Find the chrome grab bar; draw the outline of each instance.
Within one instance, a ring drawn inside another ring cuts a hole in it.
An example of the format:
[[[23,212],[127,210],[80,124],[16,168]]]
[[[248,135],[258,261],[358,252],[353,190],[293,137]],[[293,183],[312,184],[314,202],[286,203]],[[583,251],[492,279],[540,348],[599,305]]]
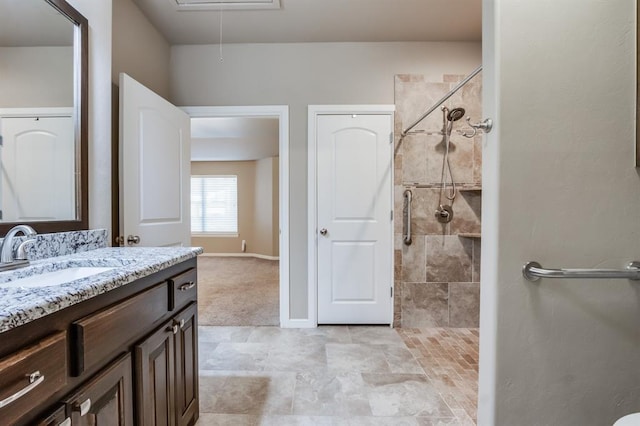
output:
[[[411,214],[412,194],[411,190],[406,189],[403,194],[404,198],[404,206],[403,211],[404,215],[403,220],[403,226],[404,230],[403,235],[403,241],[405,245],[412,245],[411,228]]]
[[[547,269],[542,267],[538,262],[530,261],[525,264],[522,269],[523,276],[530,281],[537,281],[541,278],[581,278],[586,279],[590,278],[609,279],[619,279],[640,280],[640,262],[636,261],[630,262],[625,269]]]

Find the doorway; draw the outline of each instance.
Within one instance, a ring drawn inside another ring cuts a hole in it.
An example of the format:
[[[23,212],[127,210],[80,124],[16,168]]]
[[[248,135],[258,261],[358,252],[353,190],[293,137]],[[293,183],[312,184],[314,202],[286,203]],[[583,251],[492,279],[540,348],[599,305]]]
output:
[[[237,124],[251,120],[255,124],[268,126],[273,120],[277,120],[277,156],[266,152],[256,156],[267,156],[257,161],[252,179],[264,183],[265,170],[272,176],[277,175],[277,182],[268,188],[267,192],[278,197],[273,197],[276,208],[271,212],[261,211],[272,216],[272,232],[264,232],[268,225],[260,226],[263,236],[255,238],[262,239],[262,246],[272,244],[277,257],[268,251],[261,250],[262,254],[255,254],[256,241],[249,241],[234,229],[230,229],[226,237],[217,239],[223,245],[216,250],[224,256],[201,257],[203,266],[215,270],[222,270],[216,266],[224,265],[228,272],[222,275],[226,285],[233,285],[238,279],[239,274],[231,271],[255,270],[257,279],[267,281],[277,275],[276,299],[279,304],[277,321],[281,327],[287,325],[289,314],[289,263],[288,220],[289,196],[288,135],[288,106],[242,106],[222,107],[186,107],[182,108],[191,118],[193,122],[209,119],[221,121],[232,120]],[[241,310],[252,311],[250,303],[255,297],[248,297],[245,304],[240,298],[233,300],[240,303]],[[193,155],[204,155],[198,146],[198,138],[194,136]],[[256,191],[255,203],[264,202],[265,190]],[[228,172],[218,175],[224,177],[241,179],[240,174]],[[234,148],[233,141],[227,140],[228,147]],[[261,315],[257,314],[253,320],[260,321]],[[255,209],[257,216],[262,216],[259,209]],[[274,259],[278,259],[277,265],[274,272]],[[255,296],[259,297],[260,289],[252,289],[258,291]],[[224,245],[234,248],[225,250]],[[263,176],[262,180],[256,174]]]

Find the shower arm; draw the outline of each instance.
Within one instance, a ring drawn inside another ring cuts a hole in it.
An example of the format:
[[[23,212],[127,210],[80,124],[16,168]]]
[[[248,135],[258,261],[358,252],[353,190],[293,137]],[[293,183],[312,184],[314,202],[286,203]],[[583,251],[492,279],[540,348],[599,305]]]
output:
[[[439,100],[430,108],[418,119],[401,132],[401,137],[403,137],[423,120],[430,114],[434,111],[443,103],[456,93],[460,89],[481,71],[482,71],[482,65],[473,71],[466,77],[457,85],[450,91]]]

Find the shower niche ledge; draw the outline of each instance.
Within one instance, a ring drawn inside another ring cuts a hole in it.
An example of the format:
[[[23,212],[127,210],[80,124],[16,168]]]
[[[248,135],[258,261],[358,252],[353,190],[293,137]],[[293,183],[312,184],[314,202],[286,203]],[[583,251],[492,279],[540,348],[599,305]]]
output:
[[[464,238],[479,239],[481,238],[481,233],[460,233],[459,232],[458,237]]]
[[[457,188],[459,192],[480,192],[482,191],[482,187],[480,186],[471,186],[467,187],[459,187]]]

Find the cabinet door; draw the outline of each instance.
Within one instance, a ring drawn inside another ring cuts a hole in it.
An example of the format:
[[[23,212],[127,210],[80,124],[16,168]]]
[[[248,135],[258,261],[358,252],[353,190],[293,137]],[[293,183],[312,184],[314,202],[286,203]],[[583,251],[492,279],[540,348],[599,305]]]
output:
[[[150,425],[157,426],[175,426],[175,395],[174,391],[175,383],[174,331],[178,334],[179,326],[173,326],[173,321],[169,321],[162,326],[146,339],[135,346],[135,360],[137,407],[137,426],[144,426]]]
[[[177,426],[183,426],[195,423],[198,417],[198,359],[197,316],[197,304],[195,302],[179,313],[174,319],[180,328],[175,337],[176,377],[176,402]]]
[[[55,410],[49,415],[46,417],[36,421],[33,426],[71,426],[71,419],[66,416],[66,406],[62,405]]]
[[[127,353],[119,358],[91,379],[74,395],[65,402],[71,411],[72,425],[77,426],[133,426],[133,395],[131,354]]]

